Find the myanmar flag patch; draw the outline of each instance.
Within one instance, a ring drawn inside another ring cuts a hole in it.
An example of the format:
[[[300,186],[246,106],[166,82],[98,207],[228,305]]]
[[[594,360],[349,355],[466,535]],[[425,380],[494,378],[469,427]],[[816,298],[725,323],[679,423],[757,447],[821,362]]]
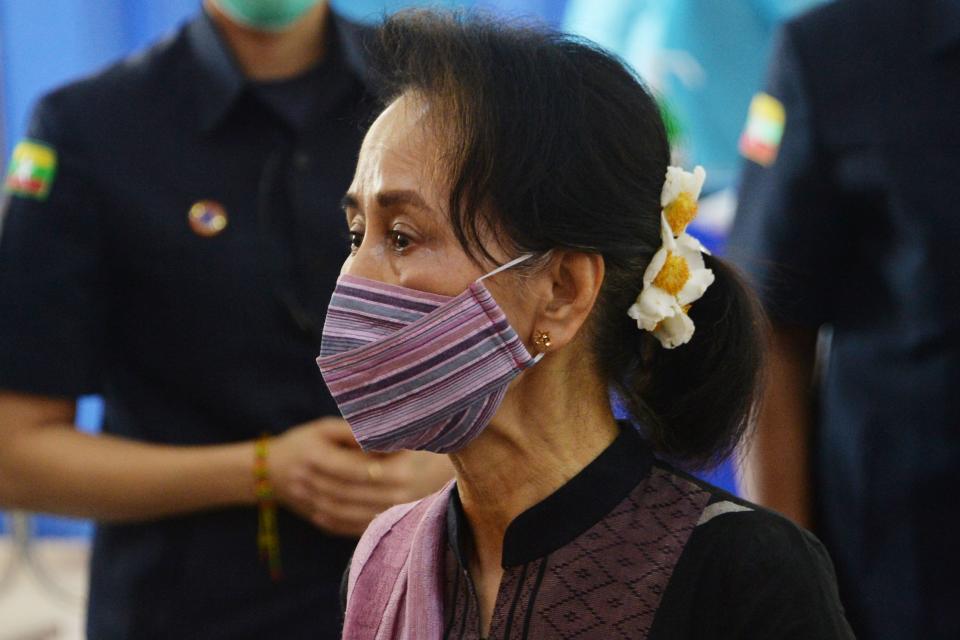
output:
[[[57,153],[53,148],[39,142],[28,140],[23,140],[14,148],[5,182],[5,191],[9,194],[42,200],[46,199],[52,186],[57,167]]]
[[[775,98],[765,93],[758,93],[752,99],[745,129],[739,141],[739,148],[742,155],[762,166],[771,166],[776,159],[784,130],[786,115],[783,104]]]

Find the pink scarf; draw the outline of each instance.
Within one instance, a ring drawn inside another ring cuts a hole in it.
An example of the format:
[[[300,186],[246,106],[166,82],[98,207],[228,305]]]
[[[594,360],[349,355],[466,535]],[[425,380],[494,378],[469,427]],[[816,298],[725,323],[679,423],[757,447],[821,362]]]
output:
[[[442,562],[445,539],[447,506],[454,485],[452,481],[440,491],[418,502],[396,506],[377,517],[363,535],[353,556],[348,582],[346,614],[343,635],[343,640],[431,640],[440,638],[443,631],[443,610]]]

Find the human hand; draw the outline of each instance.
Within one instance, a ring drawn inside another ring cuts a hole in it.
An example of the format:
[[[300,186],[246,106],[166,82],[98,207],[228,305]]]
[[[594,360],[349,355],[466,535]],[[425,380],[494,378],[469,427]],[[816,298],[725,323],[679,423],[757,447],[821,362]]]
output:
[[[328,416],[293,428],[274,440],[268,457],[269,472],[279,501],[319,527],[334,534],[355,537],[360,535],[375,516],[395,504],[413,501],[437,490],[453,476],[452,466],[446,456],[424,452],[402,452],[387,454],[368,454],[361,451],[345,420]]]

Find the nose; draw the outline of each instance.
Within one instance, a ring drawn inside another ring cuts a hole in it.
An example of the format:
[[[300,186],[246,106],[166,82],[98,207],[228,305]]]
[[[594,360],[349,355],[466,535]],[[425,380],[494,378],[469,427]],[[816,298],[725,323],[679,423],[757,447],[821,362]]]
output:
[[[370,241],[366,237],[357,251],[347,257],[341,269],[341,275],[349,275],[382,282],[390,282],[390,270],[385,268],[383,257],[377,249],[369,246]]]

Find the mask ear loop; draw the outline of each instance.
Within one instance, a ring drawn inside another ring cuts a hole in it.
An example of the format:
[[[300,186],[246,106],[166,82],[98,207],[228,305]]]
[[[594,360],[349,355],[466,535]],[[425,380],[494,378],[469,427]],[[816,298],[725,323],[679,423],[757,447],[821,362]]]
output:
[[[477,282],[481,282],[486,279],[509,269],[523,262],[528,260],[534,256],[531,252],[520,256],[506,263],[477,279]]]
[[[528,253],[520,256],[504,264],[485,275],[479,278],[476,282],[481,282],[486,279],[511,268],[528,260],[535,255],[532,253]],[[533,358],[529,366],[532,366],[536,364],[544,357],[545,353],[543,352],[538,352]]]

